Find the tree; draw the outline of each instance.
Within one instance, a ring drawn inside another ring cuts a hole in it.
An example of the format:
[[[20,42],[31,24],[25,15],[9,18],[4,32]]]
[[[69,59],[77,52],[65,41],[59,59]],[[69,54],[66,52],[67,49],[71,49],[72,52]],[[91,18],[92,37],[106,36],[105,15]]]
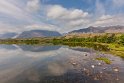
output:
[[[124,45],[124,34],[120,36],[120,42],[119,43],[123,45]]]

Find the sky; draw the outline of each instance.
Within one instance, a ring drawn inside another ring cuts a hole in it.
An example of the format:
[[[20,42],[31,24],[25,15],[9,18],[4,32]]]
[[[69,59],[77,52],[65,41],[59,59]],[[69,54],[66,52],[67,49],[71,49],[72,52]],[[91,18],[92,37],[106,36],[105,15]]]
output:
[[[24,32],[22,31],[37,30],[48,30],[57,31],[61,33],[66,33],[70,31],[79,29],[86,28],[90,26],[107,26],[124,25],[124,0],[1,0],[0,3],[0,33],[14,32],[19,33]]]

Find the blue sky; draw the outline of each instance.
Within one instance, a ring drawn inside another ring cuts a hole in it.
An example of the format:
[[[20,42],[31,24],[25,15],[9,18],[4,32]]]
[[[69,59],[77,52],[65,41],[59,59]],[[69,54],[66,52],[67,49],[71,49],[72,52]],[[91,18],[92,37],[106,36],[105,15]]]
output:
[[[4,0],[0,1],[0,33],[13,32],[21,33],[21,32],[25,31],[38,29],[43,30],[55,30],[60,32],[63,33],[71,31],[77,29],[85,28],[89,26],[105,26],[120,25],[124,25],[124,0]]]

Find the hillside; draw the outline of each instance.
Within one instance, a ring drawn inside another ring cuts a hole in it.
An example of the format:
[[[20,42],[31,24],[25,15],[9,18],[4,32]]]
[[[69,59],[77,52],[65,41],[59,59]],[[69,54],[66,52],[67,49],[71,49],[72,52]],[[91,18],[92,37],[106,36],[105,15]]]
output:
[[[70,33],[124,33],[124,26],[114,26],[100,27],[96,27],[90,26],[90,27],[82,29],[76,30],[69,32]]]
[[[4,39],[16,37],[15,36],[18,34],[14,33],[3,33],[5,34],[0,34],[0,39]]]
[[[17,38],[26,38],[39,37],[49,37],[60,36],[62,35],[58,32],[54,31],[40,30],[33,30],[29,31],[25,31],[20,34]]]

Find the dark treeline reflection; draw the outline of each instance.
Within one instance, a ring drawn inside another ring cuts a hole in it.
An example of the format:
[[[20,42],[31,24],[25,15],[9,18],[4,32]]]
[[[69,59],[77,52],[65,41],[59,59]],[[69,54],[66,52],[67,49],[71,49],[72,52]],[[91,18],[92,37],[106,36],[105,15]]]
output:
[[[71,47],[75,47],[79,46],[82,47],[93,48],[94,50],[103,51],[109,51],[110,50],[108,46],[109,45],[105,45],[93,43],[80,43],[76,42],[78,43],[72,42],[73,43],[69,42],[71,43],[63,43],[63,45],[66,45]],[[55,45],[56,45],[56,44],[55,43]]]

